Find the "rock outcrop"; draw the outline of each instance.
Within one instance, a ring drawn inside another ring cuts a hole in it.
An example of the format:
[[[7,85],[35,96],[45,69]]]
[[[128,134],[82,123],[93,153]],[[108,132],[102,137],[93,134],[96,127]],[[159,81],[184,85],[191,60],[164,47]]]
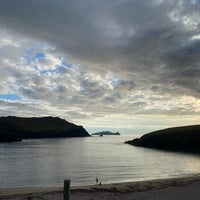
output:
[[[114,132],[106,131],[101,131],[103,132],[99,132],[91,134],[92,135],[97,135],[101,136],[106,135],[120,135],[120,133],[119,132],[115,132],[114,134]]]

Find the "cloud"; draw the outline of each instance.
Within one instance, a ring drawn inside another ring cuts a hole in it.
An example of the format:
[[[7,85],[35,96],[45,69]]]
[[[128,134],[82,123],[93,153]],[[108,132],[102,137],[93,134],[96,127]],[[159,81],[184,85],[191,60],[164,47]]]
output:
[[[176,0],[178,1],[147,0],[141,1],[137,0],[93,1],[89,0],[83,1],[46,0],[40,1],[14,0],[0,0],[0,56],[1,78],[0,94],[6,95],[13,94],[19,96],[20,102],[1,100],[1,115],[11,112],[11,107],[17,113],[24,115],[48,115],[69,116],[73,121],[84,119],[101,119],[106,116],[115,116],[124,115],[128,116],[145,115],[184,115],[199,114],[198,106],[200,84],[199,79],[200,74],[199,59],[200,48],[199,29],[200,25],[199,18],[200,5],[198,1]]]

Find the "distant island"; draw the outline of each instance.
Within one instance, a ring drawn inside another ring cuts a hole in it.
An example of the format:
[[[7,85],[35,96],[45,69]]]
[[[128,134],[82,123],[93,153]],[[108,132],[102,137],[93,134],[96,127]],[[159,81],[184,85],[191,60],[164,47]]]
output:
[[[120,133],[118,132],[114,132],[116,133],[108,131],[107,131],[103,131],[101,132],[97,132],[90,135],[92,135],[96,136],[94,135],[98,136],[109,135],[120,135]]]
[[[63,119],[57,117],[53,117],[25,118],[9,116],[10,117],[0,117],[0,142],[7,142],[20,141],[23,139],[29,139],[48,138],[52,138],[73,137],[83,137],[90,136],[86,130],[81,126],[78,126],[72,123],[70,123]]]
[[[194,125],[190,126],[176,127],[160,130],[146,134],[139,138],[134,139],[130,141],[126,141],[125,143],[130,144],[135,146],[152,148],[165,150],[176,151],[189,152],[193,152],[200,153],[200,125]]]

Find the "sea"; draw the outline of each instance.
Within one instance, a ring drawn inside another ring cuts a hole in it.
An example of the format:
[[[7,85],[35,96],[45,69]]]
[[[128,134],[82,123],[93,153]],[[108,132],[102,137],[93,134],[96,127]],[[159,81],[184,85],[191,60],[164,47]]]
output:
[[[76,138],[45,139],[29,140],[23,140],[22,142],[4,143],[0,143],[0,188],[35,187],[62,187],[65,179],[70,179],[71,185],[75,186],[95,184],[96,178],[102,183],[111,183],[148,180],[198,175],[200,172],[200,156],[190,154],[169,152],[132,146],[124,143],[126,141],[136,137],[133,135],[123,135],[119,136],[105,136],[101,137],[97,136],[92,137]]]

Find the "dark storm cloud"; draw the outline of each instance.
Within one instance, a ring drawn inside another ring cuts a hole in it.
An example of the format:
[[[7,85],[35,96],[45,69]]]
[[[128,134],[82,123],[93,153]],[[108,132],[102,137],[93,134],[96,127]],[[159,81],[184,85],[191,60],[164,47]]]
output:
[[[47,40],[70,53],[75,53],[79,56],[91,59],[111,58],[117,52],[111,52],[107,55],[106,55],[110,50],[115,51],[115,47],[123,57],[123,49],[129,53],[133,51],[134,48],[141,47],[146,44],[147,49],[155,42],[161,48],[163,44],[166,44],[166,38],[170,41],[179,40],[180,35],[176,35],[182,30],[171,32],[171,26],[180,26],[173,22],[168,16],[175,3],[171,3],[156,4],[155,1],[140,1],[136,0],[132,1],[125,1],[121,0],[111,1],[72,1],[65,1],[61,0],[57,1],[49,0],[45,0],[41,1],[37,0],[33,1],[19,0],[2,0],[0,3],[0,18],[1,24],[25,34]],[[155,39],[159,39],[164,43],[158,44]],[[159,36],[164,38],[154,38]],[[152,37],[154,37],[153,42]]]
[[[17,0],[15,1],[1,1],[0,5],[0,13],[1,23],[9,28],[16,30],[25,35],[49,41],[64,50],[70,50],[69,54],[70,53],[80,53],[81,50],[83,54],[89,55],[91,53],[87,53],[88,44],[92,48],[92,44],[99,41],[99,37],[95,23],[96,15],[102,11],[103,11],[102,4],[104,2],[101,3],[90,1],[85,2],[81,1],[65,1],[61,0],[57,1],[52,0],[36,1]]]
[[[102,62],[108,61],[111,62],[119,56],[122,58],[127,55],[130,60],[131,54],[135,54],[134,50],[140,48],[140,53],[143,53],[143,48],[146,52],[151,46],[156,40],[151,41],[152,37],[156,36],[155,32],[171,26],[172,22],[166,15],[170,8],[168,5],[160,6],[152,3],[152,1],[124,1],[120,0],[114,1],[65,1],[61,0],[57,1],[50,0],[36,1],[17,0],[13,1],[9,0],[4,0],[0,2],[0,22],[4,25],[26,35],[48,41],[67,53],[72,55],[80,59]]]

